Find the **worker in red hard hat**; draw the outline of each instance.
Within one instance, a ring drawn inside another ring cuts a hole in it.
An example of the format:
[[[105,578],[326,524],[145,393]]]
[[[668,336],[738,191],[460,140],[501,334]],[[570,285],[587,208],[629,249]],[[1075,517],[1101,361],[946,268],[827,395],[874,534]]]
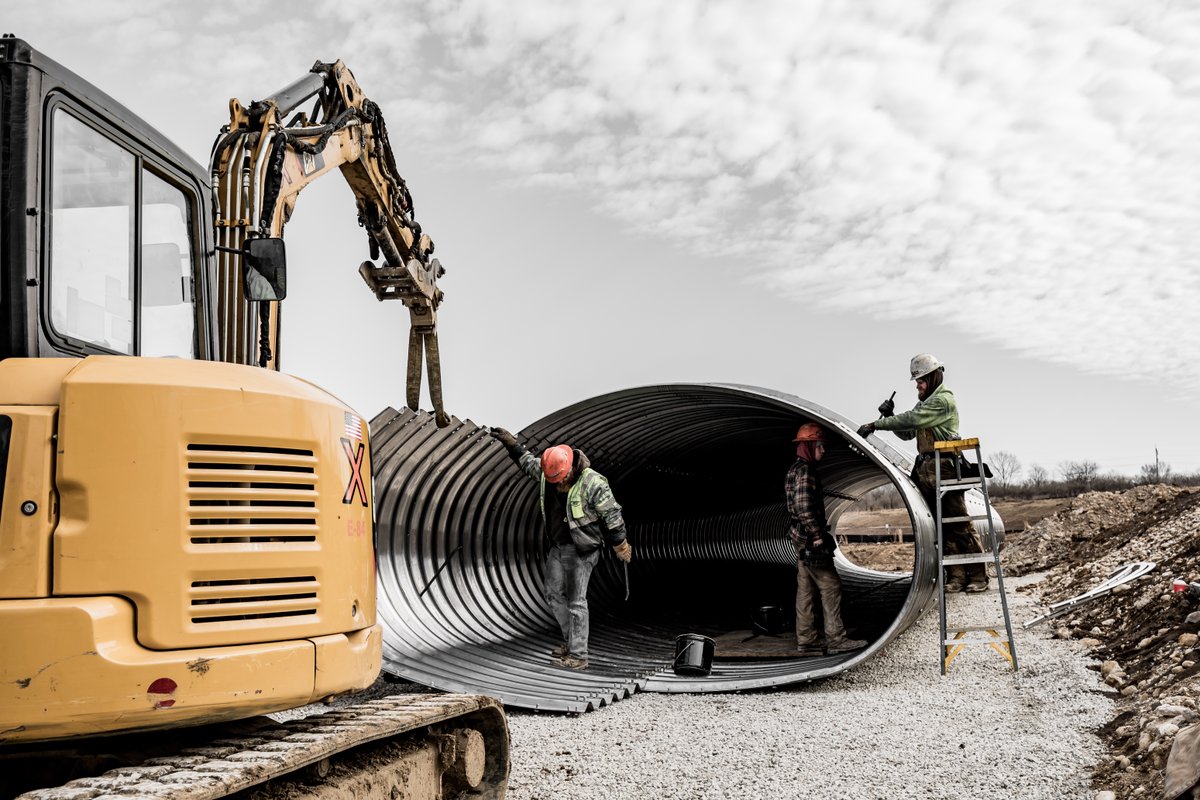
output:
[[[959,415],[954,394],[944,383],[945,365],[933,354],[921,353],[910,359],[910,375],[917,391],[918,403],[909,411],[895,414],[893,400],[889,399],[879,406],[880,419],[859,426],[858,433],[865,438],[878,430],[889,430],[903,440],[916,439],[918,453],[911,475],[933,513],[937,502],[935,441],[959,440]],[[974,593],[987,591],[988,579],[984,563],[948,565],[944,591],[948,593],[963,591]],[[970,521],[943,523],[943,555],[980,554],[982,549]],[[941,503],[943,518],[965,518],[969,516],[963,491],[944,492]],[[942,476],[954,476],[957,455],[945,454],[940,456]]]
[[[550,547],[546,562],[544,594],[562,634],[562,643],[550,653],[569,669],[586,669],[588,665],[589,612],[587,602],[588,581],[605,545],[611,546],[616,557],[627,564],[633,556],[621,510],[605,477],[591,468],[589,459],[583,452],[566,444],[553,445],[536,457],[503,428],[492,428],[491,434],[508,449],[510,455],[532,480],[539,482],[541,518]]]
[[[796,631],[797,653],[806,656],[820,656],[823,652],[815,625],[814,594],[819,594],[823,609],[825,642],[824,651],[830,654],[840,654],[863,648],[868,642],[848,638],[841,615],[841,579],[834,565],[835,542],[827,522],[823,499],[824,493],[817,465],[824,455],[826,447],[826,435],[820,424],[808,422],[801,425],[794,439],[797,459],[788,472],[785,485],[787,506],[791,519],[789,535],[797,551]]]

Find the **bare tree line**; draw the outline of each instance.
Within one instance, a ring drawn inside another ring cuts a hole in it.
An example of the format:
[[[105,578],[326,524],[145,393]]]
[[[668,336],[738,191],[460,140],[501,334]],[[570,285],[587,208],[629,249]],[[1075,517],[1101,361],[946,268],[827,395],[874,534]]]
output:
[[[1136,476],[1127,476],[1112,472],[1101,474],[1098,463],[1090,460],[1060,462],[1052,471],[1039,464],[1032,464],[1026,469],[1017,456],[1007,451],[995,451],[986,460],[993,474],[988,487],[993,498],[1020,499],[1071,497],[1090,491],[1121,491],[1140,485],[1164,483],[1180,486],[1200,486],[1200,472],[1188,475],[1174,472],[1170,465],[1157,458],[1153,462],[1142,465]],[[862,496],[855,508],[863,511],[900,507],[902,503],[898,491],[889,484],[869,491]]]
[[[1117,491],[1147,484],[1171,484],[1179,486],[1200,486],[1200,472],[1188,475],[1174,472],[1169,464],[1160,460],[1156,449],[1154,461],[1141,466],[1137,475],[1129,476],[1113,472],[1101,473],[1096,461],[1086,460],[1060,462],[1053,472],[1038,464],[1031,465],[1022,481],[1021,476],[1024,471],[1018,457],[1005,451],[997,451],[989,460],[995,476],[992,482],[993,491],[1000,496],[1026,499],[1036,497],[1067,497],[1090,491]]]

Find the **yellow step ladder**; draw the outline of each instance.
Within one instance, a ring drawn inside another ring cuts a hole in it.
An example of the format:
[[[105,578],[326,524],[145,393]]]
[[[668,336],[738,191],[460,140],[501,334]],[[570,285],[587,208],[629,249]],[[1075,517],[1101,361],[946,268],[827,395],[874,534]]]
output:
[[[941,673],[945,675],[951,662],[967,645],[988,645],[1005,657],[1014,672],[1019,667],[1008,607],[999,552],[999,544],[995,529],[980,443],[978,438],[935,442],[935,483],[938,568],[937,577],[940,619],[940,653]],[[990,563],[994,566],[1003,621],[995,623],[947,627],[945,566]],[[986,520],[990,550],[975,554],[944,555],[944,524]],[[950,492],[966,490],[977,486],[983,498],[985,514],[943,518],[943,497]],[[942,475],[942,455],[954,456],[955,469],[952,475]],[[962,453],[974,449],[975,464],[966,461]],[[968,637],[973,633],[984,633],[986,638]],[[964,474],[964,467],[979,475]],[[999,634],[1002,627],[1005,635]]]

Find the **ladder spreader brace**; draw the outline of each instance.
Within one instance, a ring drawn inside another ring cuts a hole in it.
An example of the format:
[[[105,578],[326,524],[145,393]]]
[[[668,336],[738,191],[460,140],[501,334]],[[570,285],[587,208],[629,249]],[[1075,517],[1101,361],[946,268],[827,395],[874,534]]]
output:
[[[937,591],[939,602],[940,634],[939,656],[941,673],[945,675],[951,662],[968,645],[988,645],[1005,657],[1014,672],[1019,667],[1008,607],[999,552],[999,542],[995,530],[983,459],[978,437],[958,440],[935,442],[935,483],[938,568],[937,573]],[[1003,616],[1002,623],[947,627],[945,581],[945,566],[962,564],[991,563],[995,567],[999,599]],[[958,522],[973,522],[977,520],[987,520],[991,553],[944,555],[944,524]],[[977,486],[982,494],[986,514],[981,515],[942,517],[943,496],[952,491],[964,491]],[[974,450],[979,477],[965,477],[963,473],[964,460],[961,456],[964,450]],[[955,475],[943,479],[941,455],[954,455]],[[987,633],[987,638],[968,638],[967,633]],[[999,632],[1003,627],[1004,635]]]

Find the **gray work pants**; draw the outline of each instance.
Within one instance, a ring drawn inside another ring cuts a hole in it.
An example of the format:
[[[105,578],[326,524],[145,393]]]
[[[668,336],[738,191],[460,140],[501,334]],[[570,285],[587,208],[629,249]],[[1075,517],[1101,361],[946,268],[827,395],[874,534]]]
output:
[[[982,554],[982,548],[975,535],[973,526],[970,521],[943,524],[943,555]],[[912,475],[928,505],[931,513],[936,515],[935,470],[937,466],[933,457],[920,459]],[[986,584],[988,580],[985,564],[978,563],[966,565],[952,565],[947,567],[948,580],[963,583],[977,582]],[[942,500],[942,518],[968,516],[963,490],[944,493]],[[941,455],[941,474],[943,481],[955,479],[955,456]]]
[[[589,618],[587,599],[588,582],[593,569],[600,559],[600,549],[581,555],[573,544],[551,546],[546,563],[544,596],[559,626],[563,641],[568,644],[570,656],[586,660],[588,656]]]
[[[796,619],[796,641],[798,646],[809,647],[818,645],[820,637],[815,627],[815,618],[813,606],[815,594],[819,593],[823,609],[825,638],[828,645],[835,645],[845,640],[846,634],[841,615],[841,581],[835,567],[812,567],[800,560],[797,566]]]

